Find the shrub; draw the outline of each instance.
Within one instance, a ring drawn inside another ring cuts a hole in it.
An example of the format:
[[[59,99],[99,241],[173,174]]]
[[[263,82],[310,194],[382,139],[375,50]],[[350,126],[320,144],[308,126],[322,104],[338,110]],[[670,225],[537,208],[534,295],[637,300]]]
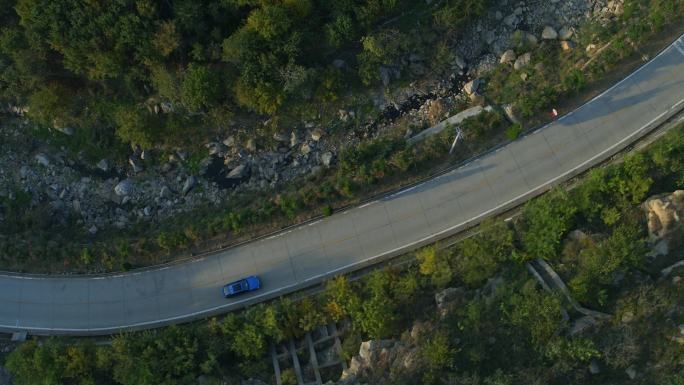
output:
[[[520,135],[522,131],[522,127],[520,124],[516,123],[508,127],[506,131],[506,136],[509,140],[513,140],[517,139]]]
[[[541,196],[526,204],[523,209],[522,236],[523,247],[529,258],[538,258],[551,259],[556,257],[563,238],[572,227],[577,208],[566,191],[558,189]]]

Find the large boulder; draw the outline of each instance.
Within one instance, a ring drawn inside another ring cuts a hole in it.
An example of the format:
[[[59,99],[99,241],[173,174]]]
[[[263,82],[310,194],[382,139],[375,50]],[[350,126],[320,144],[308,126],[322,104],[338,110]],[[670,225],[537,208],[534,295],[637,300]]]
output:
[[[643,203],[643,208],[646,212],[649,237],[650,243],[656,244],[663,240],[669,240],[681,232],[682,227],[680,219],[684,213],[684,190],[678,190],[670,194],[664,194],[655,196],[650,198]]]
[[[420,356],[416,345],[402,340],[398,341],[392,340],[370,340],[361,343],[358,355],[351,358],[348,369],[343,372],[339,383],[354,383],[358,379],[376,378],[379,374],[386,376],[389,372],[394,377],[415,372],[420,366]]]

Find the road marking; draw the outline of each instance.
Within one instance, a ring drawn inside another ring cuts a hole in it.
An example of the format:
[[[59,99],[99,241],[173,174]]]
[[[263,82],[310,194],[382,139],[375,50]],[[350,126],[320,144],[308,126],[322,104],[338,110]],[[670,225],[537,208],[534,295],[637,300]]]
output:
[[[680,48],[680,44],[684,45],[684,43],[681,43],[680,41],[676,41],[678,42],[675,42],[674,46],[684,57],[684,50],[681,46]]]

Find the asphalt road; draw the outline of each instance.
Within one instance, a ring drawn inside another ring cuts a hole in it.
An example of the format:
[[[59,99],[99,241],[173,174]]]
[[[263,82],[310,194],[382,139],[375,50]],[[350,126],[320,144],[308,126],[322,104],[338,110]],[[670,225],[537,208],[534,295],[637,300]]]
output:
[[[196,260],[160,268],[116,275],[67,277],[0,275],[0,331],[25,330],[32,334],[108,334],[127,329],[140,329],[187,321],[224,312],[311,285],[331,276],[363,267],[455,233],[486,217],[516,205],[602,161],[636,140],[684,107],[684,36],[650,62],[606,92],[557,121],[448,173],[417,186],[373,202],[285,232]],[[225,283],[252,274],[260,274],[263,284],[261,291],[236,299],[223,299],[219,288]]]

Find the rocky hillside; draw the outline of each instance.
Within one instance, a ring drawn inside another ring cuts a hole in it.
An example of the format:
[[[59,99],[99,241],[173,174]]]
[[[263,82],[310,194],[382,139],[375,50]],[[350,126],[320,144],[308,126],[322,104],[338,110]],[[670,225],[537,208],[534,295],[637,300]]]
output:
[[[46,138],[36,139],[31,124],[20,116],[10,119],[6,116],[0,128],[0,198],[13,204],[25,205],[28,212],[38,210],[37,216],[49,218],[50,224],[72,224],[85,233],[95,234],[104,229],[126,228],[137,222],[159,221],[188,212],[199,206],[219,204],[247,191],[274,189],[301,176],[315,173],[324,167],[334,167],[340,147],[353,145],[362,139],[346,133],[341,134],[310,121],[269,137],[254,137],[243,142],[230,135],[205,143],[206,154],[192,157],[182,149],[172,152],[142,151],[134,147],[125,161],[106,158],[89,161],[82,156],[65,151],[59,144],[70,140],[73,129],[58,127]],[[452,64],[453,74],[448,79],[434,78],[427,74],[424,81],[398,88],[392,85],[403,67],[381,67],[381,76],[389,93],[383,89],[372,92],[372,100],[384,119],[366,122],[370,136],[380,136],[393,131],[393,122],[403,115],[415,127],[437,123],[464,98],[481,104],[476,81],[464,90],[453,86],[478,77],[500,63],[509,63],[520,69],[529,63],[529,53],[517,55],[511,49],[513,44],[525,44],[533,51],[538,42],[559,40],[563,47],[573,48],[573,30],[586,20],[608,20],[621,12],[622,1],[590,0],[544,1],[512,1],[502,0],[481,20],[477,20],[451,47],[456,56]],[[409,55],[405,60],[416,73],[423,73],[420,55]],[[340,125],[356,118],[358,111],[342,109],[339,114]],[[21,115],[26,109],[10,105],[5,112]],[[151,109],[161,114],[172,111],[171,105]]]

